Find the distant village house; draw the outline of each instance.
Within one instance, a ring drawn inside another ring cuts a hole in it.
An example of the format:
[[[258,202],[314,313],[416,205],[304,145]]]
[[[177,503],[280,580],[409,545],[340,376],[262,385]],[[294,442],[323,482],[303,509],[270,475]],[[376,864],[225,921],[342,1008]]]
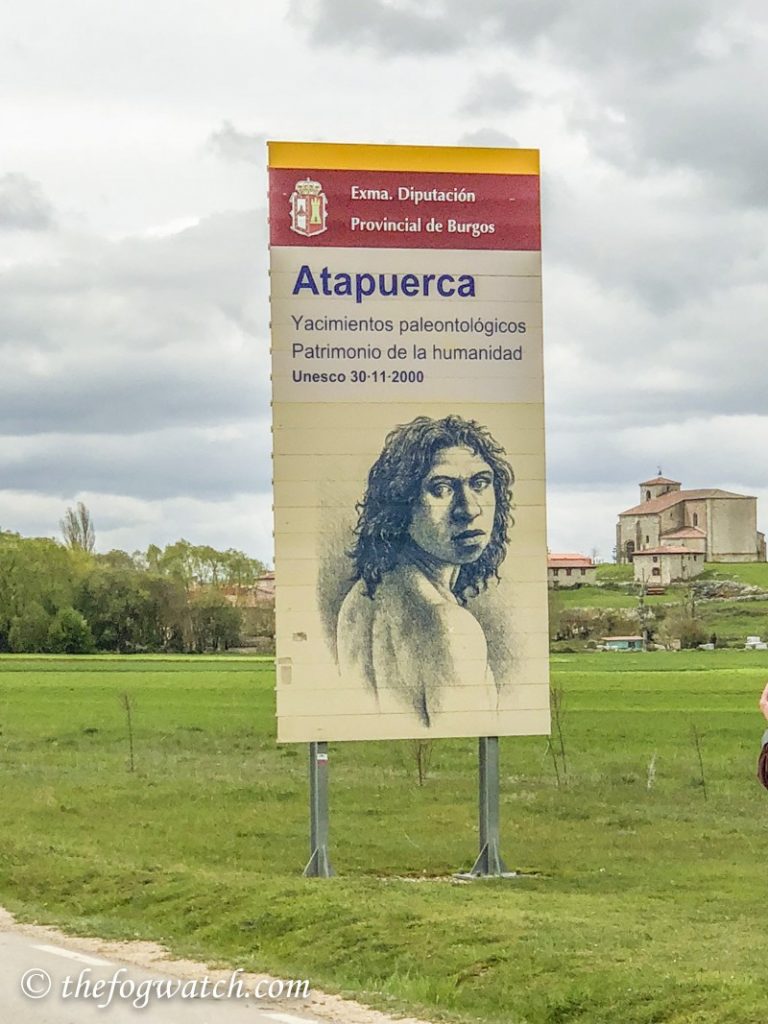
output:
[[[548,558],[548,583],[550,587],[571,587],[583,584],[594,584],[596,580],[596,566],[591,558],[578,553],[549,553]]]
[[[647,588],[665,587],[674,582],[683,581],[693,578],[703,571],[705,559],[704,553],[692,551],[685,547],[668,544],[635,552],[633,557],[634,569],[634,577],[636,581],[645,584]]]

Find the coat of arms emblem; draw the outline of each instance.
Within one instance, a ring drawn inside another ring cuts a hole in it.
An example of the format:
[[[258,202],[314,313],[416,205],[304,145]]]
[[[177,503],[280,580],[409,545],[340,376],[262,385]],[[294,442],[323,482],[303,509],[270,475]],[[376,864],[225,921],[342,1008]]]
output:
[[[310,237],[325,231],[327,226],[327,198],[320,183],[309,178],[297,182],[290,199],[291,215],[291,230],[303,236]]]

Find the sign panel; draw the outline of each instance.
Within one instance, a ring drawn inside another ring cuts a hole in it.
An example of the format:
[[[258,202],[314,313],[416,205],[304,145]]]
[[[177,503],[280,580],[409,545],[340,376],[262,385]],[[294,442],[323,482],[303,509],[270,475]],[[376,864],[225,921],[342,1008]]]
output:
[[[288,143],[269,143],[278,740],[305,741],[545,734],[549,733],[547,596],[538,151]]]

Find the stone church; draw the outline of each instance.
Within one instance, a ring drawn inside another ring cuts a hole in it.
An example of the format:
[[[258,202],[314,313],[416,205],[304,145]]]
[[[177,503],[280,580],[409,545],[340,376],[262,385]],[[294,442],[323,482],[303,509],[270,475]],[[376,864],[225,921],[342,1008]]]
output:
[[[703,561],[722,562],[753,562],[766,560],[765,536],[756,529],[757,498],[714,488],[683,490],[680,482],[660,476],[640,483],[640,503],[618,514],[616,560],[623,563],[632,562],[636,552],[670,546],[705,555]]]

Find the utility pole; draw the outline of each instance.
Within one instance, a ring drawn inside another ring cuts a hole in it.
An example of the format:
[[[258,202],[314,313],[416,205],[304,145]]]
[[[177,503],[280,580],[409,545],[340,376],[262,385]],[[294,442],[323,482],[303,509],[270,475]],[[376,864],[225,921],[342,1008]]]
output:
[[[647,649],[648,639],[648,633],[647,620],[649,609],[645,602],[646,592],[646,583],[643,579],[639,584],[638,601],[638,616],[641,628],[644,649]]]

